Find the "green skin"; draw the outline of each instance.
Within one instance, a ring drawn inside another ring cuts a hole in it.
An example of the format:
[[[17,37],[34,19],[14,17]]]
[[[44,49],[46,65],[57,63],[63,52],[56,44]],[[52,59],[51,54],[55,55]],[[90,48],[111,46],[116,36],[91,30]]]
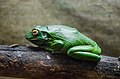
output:
[[[101,59],[100,55],[101,53],[101,49],[97,44],[97,43],[86,36],[80,33],[77,29],[61,25],[51,25],[47,26],[37,26],[32,30],[37,30],[38,32],[35,36],[32,31],[27,33],[25,37],[27,37],[25,38],[34,44],[42,48],[46,48],[44,49],[51,51],[52,53],[56,53],[56,51],[60,51],[60,49],[62,53],[64,53],[69,56],[77,59],[88,61],[97,62]]]

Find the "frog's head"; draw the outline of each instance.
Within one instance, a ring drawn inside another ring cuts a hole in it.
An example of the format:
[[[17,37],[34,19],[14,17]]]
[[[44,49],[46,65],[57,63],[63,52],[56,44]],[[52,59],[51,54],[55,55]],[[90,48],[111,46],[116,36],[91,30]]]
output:
[[[48,33],[44,31],[41,31],[38,25],[37,28],[36,26],[33,30],[32,28],[32,31],[28,32],[25,36],[26,39],[36,45],[41,45],[48,41],[49,39],[50,41],[50,37]]]

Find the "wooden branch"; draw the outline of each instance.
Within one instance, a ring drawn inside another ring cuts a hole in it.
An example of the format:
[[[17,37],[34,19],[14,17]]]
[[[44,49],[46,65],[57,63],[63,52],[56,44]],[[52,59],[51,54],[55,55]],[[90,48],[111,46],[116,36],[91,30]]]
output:
[[[78,60],[74,59],[62,54],[52,54],[46,51],[43,51],[39,50],[39,48],[32,47],[20,46],[12,48],[6,45],[0,45],[0,75],[5,76],[20,77],[35,78],[33,77],[40,78],[46,78],[51,79],[49,78],[56,79],[99,79],[119,79],[120,77],[120,71],[119,64],[120,66],[120,61],[118,61],[118,58],[112,57],[104,56],[103,55],[101,60],[99,63],[95,63],[83,61]]]

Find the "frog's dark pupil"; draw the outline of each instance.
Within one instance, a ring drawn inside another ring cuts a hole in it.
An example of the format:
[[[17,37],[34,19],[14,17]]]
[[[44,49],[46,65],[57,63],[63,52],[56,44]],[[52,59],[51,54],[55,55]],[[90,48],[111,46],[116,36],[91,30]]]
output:
[[[33,31],[33,33],[38,33],[35,31]]]

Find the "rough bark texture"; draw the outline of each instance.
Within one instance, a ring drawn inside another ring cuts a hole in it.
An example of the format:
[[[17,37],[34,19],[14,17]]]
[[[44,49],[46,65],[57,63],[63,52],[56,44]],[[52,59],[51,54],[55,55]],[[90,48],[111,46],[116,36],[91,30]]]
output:
[[[118,61],[118,58],[112,57],[104,56],[103,55],[101,60],[99,63],[95,63],[83,61],[77,60],[69,57],[62,54],[54,54],[54,55],[46,51],[40,50],[38,48],[32,47],[20,46],[12,48],[11,48],[6,45],[0,45],[0,75],[5,76],[19,77],[23,77],[34,78],[34,77],[38,78],[59,79],[99,79],[119,79],[120,77],[120,68],[119,70],[120,61]]]

